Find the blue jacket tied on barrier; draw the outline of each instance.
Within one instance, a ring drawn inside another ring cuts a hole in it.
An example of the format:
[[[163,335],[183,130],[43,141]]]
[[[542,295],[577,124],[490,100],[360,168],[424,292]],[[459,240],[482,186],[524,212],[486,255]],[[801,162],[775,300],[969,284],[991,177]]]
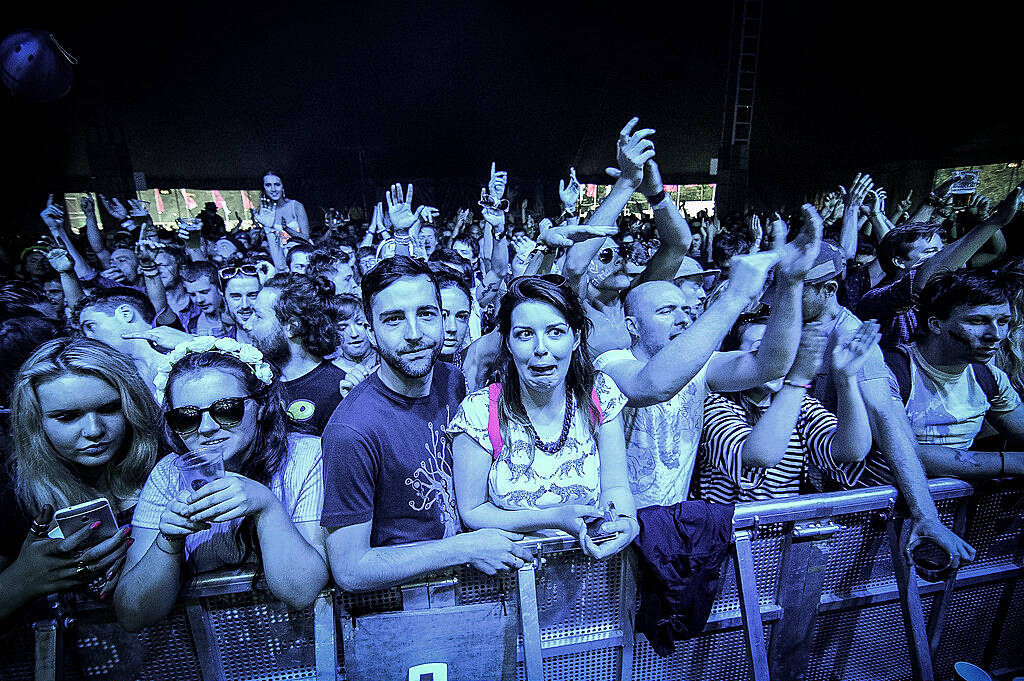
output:
[[[641,600],[636,622],[636,630],[644,634],[655,652],[665,658],[674,652],[674,641],[698,636],[704,629],[719,588],[721,566],[732,540],[734,505],[685,500],[670,507],[652,506],[638,510],[640,533],[634,542],[639,564],[639,588]]]

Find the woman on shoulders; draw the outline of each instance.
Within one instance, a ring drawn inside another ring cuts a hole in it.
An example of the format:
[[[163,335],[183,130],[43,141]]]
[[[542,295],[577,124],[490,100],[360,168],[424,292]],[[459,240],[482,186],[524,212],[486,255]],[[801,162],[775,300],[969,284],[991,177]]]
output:
[[[133,520],[136,543],[129,549],[125,573],[114,598],[120,623],[132,631],[162,619],[174,607],[183,575],[240,565],[257,558],[272,595],[295,609],[309,606],[327,583],[328,573],[319,521],[323,498],[322,459],[319,438],[287,432],[280,381],[255,347],[225,338],[200,337],[176,347],[156,381],[161,392],[166,437],[172,450],[183,453],[202,447],[218,447],[222,452],[225,475],[194,489],[182,483],[174,464],[175,454],[160,459],[145,484]]]
[[[626,547],[639,532],[634,501],[628,487],[621,411],[627,401],[608,376],[595,372],[587,350],[588,323],[579,300],[560,275],[519,277],[511,282],[498,311],[498,326],[501,342],[497,363],[500,382],[468,395],[447,430],[453,438],[454,481],[458,506],[463,522],[470,528],[494,527],[514,532],[559,529],[579,538],[585,552],[602,559]],[[609,518],[600,529],[613,534],[613,538],[597,546],[587,534],[587,519]]]
[[[80,588],[103,601],[113,592],[121,575],[126,550],[130,547],[130,519],[144,483],[157,458],[158,444],[156,436],[159,410],[130,359],[97,341],[81,338],[51,340],[41,345],[22,366],[14,381],[11,397],[11,435],[13,454],[9,477],[18,503],[4,513],[4,523],[15,526],[15,532],[4,531],[6,537],[16,537],[21,544],[0,546],[0,620],[37,598],[54,592]],[[91,536],[95,528],[87,526],[63,539],[47,538],[52,511],[100,498],[107,500],[122,531],[100,542]],[[35,516],[37,521],[29,532],[29,520]]]
[[[310,234],[307,214],[303,204],[293,199],[286,198],[283,181],[279,173],[269,169],[262,177],[262,184],[263,190],[259,209],[253,212],[254,220],[260,224],[264,230],[285,228],[293,237],[297,236],[308,239]]]

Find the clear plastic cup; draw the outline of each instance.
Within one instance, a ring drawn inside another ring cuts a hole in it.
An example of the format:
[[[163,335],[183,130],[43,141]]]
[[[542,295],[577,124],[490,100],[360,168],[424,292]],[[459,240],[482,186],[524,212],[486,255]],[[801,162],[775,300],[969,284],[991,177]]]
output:
[[[956,567],[953,557],[940,545],[929,538],[923,537],[914,542],[909,548],[910,555],[917,573],[922,579],[931,582],[937,582],[944,581],[952,575]]]
[[[225,473],[223,458],[223,449],[219,447],[202,447],[177,456],[174,463],[185,486],[194,492],[209,482],[224,477]]]

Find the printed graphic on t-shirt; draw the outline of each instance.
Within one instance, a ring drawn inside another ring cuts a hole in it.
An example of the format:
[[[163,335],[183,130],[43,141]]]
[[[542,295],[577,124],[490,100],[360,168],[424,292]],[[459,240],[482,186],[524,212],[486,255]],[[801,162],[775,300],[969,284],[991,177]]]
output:
[[[286,412],[291,419],[297,422],[304,422],[312,418],[315,412],[315,405],[312,401],[303,399],[296,399],[287,405]]]
[[[427,454],[410,478],[405,478],[405,484],[413,489],[418,499],[407,502],[412,509],[418,511],[428,511],[437,506],[437,511],[445,529],[444,537],[454,536],[458,531],[457,510],[453,494],[454,486],[450,446],[443,428],[437,429],[432,422],[428,422],[430,441],[423,444]],[[450,407],[446,408],[445,425],[450,421]]]

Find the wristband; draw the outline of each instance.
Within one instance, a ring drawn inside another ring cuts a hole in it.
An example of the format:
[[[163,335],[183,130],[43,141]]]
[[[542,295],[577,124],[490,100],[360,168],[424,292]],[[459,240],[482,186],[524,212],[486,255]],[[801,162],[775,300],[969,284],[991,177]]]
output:
[[[803,384],[792,381],[787,378],[784,380],[784,384],[791,387],[800,388],[805,390],[809,390],[811,388],[811,384]]]
[[[663,188],[659,193],[650,196],[646,196],[647,201],[652,208],[656,205],[663,202],[667,196],[667,194]]]
[[[164,549],[164,548],[160,546],[160,539],[163,538],[173,550],[176,541],[167,536],[164,532],[160,531],[154,543],[161,552],[170,555],[180,555],[184,553],[184,540],[177,540],[181,546],[181,550],[176,551]]]

